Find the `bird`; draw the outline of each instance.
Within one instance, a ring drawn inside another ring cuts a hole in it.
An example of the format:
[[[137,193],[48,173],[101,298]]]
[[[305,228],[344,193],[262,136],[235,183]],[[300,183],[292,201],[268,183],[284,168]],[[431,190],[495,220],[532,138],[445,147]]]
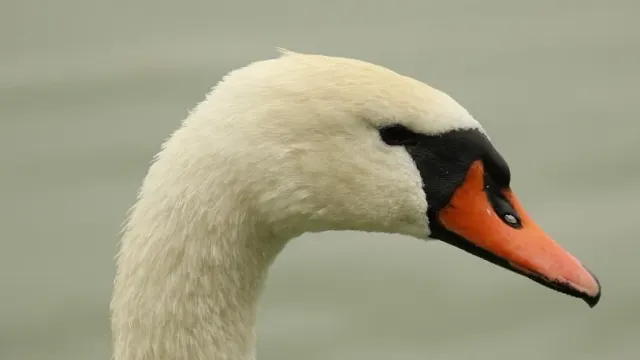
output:
[[[227,73],[188,114],[155,155],[126,219],[118,247],[110,314],[114,360],[256,360],[256,319],[259,301],[271,265],[290,240],[306,233],[343,230],[403,235],[427,242],[442,241],[558,292],[581,299],[593,308],[600,300],[601,286],[595,275],[536,224],[513,192],[509,166],[477,119],[451,96],[412,77],[363,60],[279,49],[279,56],[251,63]]]

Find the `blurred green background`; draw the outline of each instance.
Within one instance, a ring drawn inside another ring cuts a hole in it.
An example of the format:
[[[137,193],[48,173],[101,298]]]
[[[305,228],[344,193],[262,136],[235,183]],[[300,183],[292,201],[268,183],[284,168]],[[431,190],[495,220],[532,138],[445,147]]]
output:
[[[512,168],[514,187],[528,210],[545,229],[596,273],[604,286],[601,304],[591,311],[583,302],[553,292],[442,243],[424,243],[409,238],[346,232],[305,236],[291,243],[275,263],[262,302],[258,327],[260,360],[271,359],[640,359],[640,241],[637,236],[640,195],[640,109],[637,105],[640,56],[640,4],[636,1],[385,1],[175,1],[4,0],[0,6],[0,360],[110,359],[108,309],[119,230],[151,159],[161,143],[223,74],[250,62],[277,56],[274,48],[360,58],[413,76],[451,94],[483,123]]]

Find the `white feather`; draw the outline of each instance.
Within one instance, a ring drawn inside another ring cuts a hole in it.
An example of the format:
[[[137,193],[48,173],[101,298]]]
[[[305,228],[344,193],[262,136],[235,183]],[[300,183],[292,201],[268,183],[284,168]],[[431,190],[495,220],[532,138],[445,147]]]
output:
[[[385,124],[400,123],[419,133],[436,134],[456,129],[481,128],[477,121],[451,97],[418,81],[379,66],[351,59],[301,54],[282,49],[280,58],[257,62],[228,74],[187,117],[180,128],[166,141],[149,170],[126,225],[117,261],[118,267],[111,307],[115,360],[245,360],[254,358],[256,308],[267,270],[288,240],[307,231],[346,230],[398,233],[426,239],[428,235],[425,196],[420,175],[406,151],[384,145],[375,129]]]

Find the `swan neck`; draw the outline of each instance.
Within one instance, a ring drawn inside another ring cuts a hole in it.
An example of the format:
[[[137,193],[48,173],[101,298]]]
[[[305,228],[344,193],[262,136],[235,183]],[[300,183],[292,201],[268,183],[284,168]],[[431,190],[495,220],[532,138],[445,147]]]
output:
[[[184,194],[180,195],[181,202],[175,203],[169,194],[164,194],[164,199],[145,197],[144,186],[141,197],[132,213],[122,241],[111,308],[115,360],[255,360],[255,328],[258,302],[269,267],[284,243],[270,237],[271,232],[260,227],[246,212],[231,205],[238,202],[220,199],[217,207],[207,208],[200,198],[195,197],[184,204]]]

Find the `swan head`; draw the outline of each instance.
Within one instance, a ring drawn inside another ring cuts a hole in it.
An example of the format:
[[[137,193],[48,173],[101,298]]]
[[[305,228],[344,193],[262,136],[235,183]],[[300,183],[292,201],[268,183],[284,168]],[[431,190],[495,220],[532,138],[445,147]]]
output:
[[[224,202],[240,208],[262,226],[261,230],[286,239],[308,232],[335,230],[353,230],[402,234],[422,239],[441,240],[560,292],[583,299],[592,307],[600,299],[600,286],[597,280],[583,265],[542,230],[527,213],[511,188],[509,167],[478,121],[450,96],[423,83],[385,68],[357,60],[295,53],[284,51],[281,57],[252,64],[228,74],[193,111],[183,125],[165,145],[165,151],[180,159],[180,169],[162,180],[172,178],[190,186],[186,193],[193,194],[203,206],[215,207]]]

